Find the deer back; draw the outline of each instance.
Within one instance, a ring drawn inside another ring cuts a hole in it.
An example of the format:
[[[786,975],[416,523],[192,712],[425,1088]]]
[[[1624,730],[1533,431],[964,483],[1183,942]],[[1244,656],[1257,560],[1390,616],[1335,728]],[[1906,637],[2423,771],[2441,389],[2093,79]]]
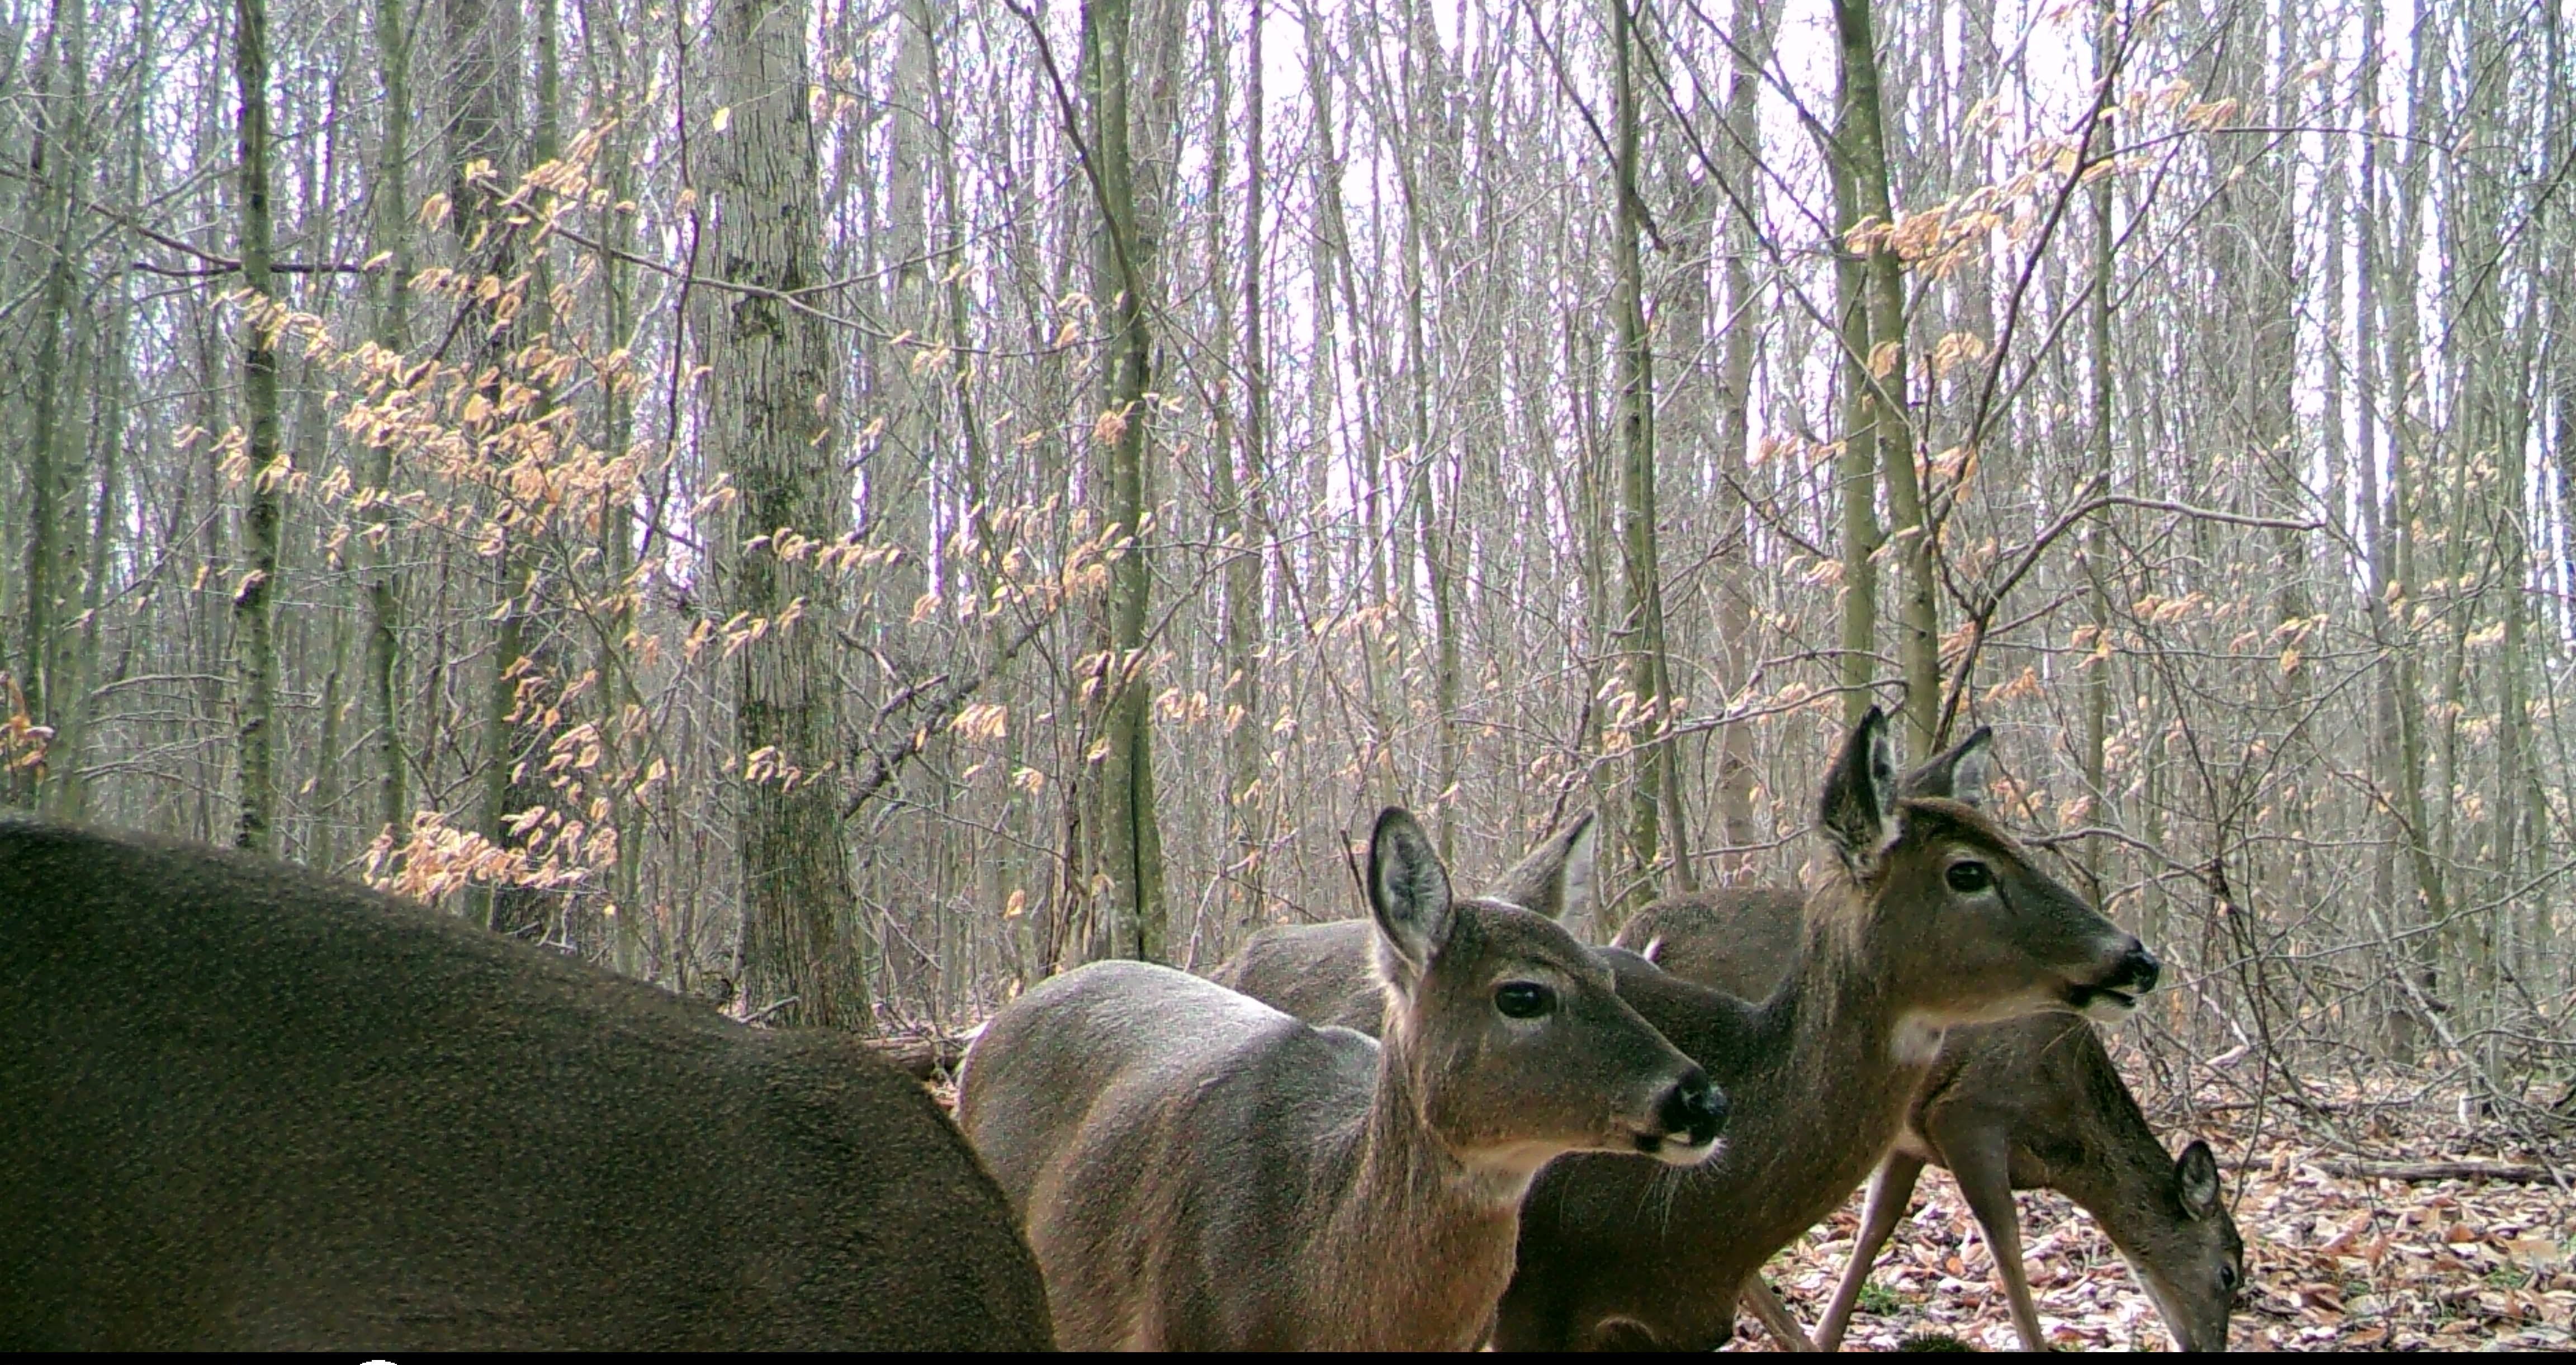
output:
[[[1383,986],[1374,969],[1375,928],[1366,918],[1311,924],[1268,927],[1254,934],[1234,957],[1210,973],[1209,980],[1256,999],[1318,1027],[1340,1026],[1378,1037],[1387,1005]]]
[[[680,998],[360,889],[255,857],[0,818],[0,1209],[0,1343],[23,1348],[516,1349],[1045,1347],[1051,1341],[1042,1284],[999,1193],[921,1089],[847,1037],[751,1030]]]

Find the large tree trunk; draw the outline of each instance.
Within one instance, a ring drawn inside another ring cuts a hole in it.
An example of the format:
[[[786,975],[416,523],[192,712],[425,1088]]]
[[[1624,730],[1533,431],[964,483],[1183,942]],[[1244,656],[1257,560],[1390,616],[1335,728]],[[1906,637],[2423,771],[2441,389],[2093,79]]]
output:
[[[512,11],[490,0],[439,0],[445,43],[451,63],[450,202],[463,272],[508,283],[518,273],[518,238],[496,201],[512,188],[510,130],[518,109],[517,54],[503,52]],[[543,797],[512,776],[524,751],[517,720],[520,684],[529,672],[530,620],[537,583],[525,530],[514,526],[505,529],[491,558],[497,572],[494,643],[479,716],[475,822],[477,830],[496,846],[508,840],[508,817]],[[487,401],[497,407],[502,394],[501,367],[509,345],[496,301],[480,294],[462,305],[470,314],[457,329],[456,353]],[[528,893],[516,888],[485,886],[476,891],[475,916],[497,931],[522,927]]]
[[[1221,285],[1215,291],[1220,374],[1239,364],[1244,395],[1241,421],[1236,420],[1231,378],[1220,379],[1219,442],[1210,457],[1212,503],[1219,539],[1225,550],[1222,613],[1225,751],[1223,788],[1230,850],[1227,877],[1232,924],[1249,926],[1261,913],[1263,835],[1259,820],[1265,727],[1261,714],[1262,551],[1255,542],[1263,535],[1258,506],[1265,465],[1263,445],[1268,419],[1262,352],[1263,145],[1261,0],[1253,0],[1247,31],[1245,120],[1247,147],[1241,271],[1241,337],[1235,336],[1233,293]],[[1208,0],[1207,61],[1217,81],[1217,109],[1209,171],[1209,269],[1220,280],[1232,266],[1224,246],[1224,215],[1218,211],[1230,169],[1226,101],[1229,85],[1221,0]]]
[[[1760,114],[1761,71],[1770,51],[1781,7],[1746,3],[1736,8],[1730,31],[1731,60],[1725,107],[1731,206],[1724,258],[1724,335],[1721,348],[1716,499],[1722,581],[1719,629],[1728,664],[1727,687],[1739,691],[1748,687],[1760,651],[1756,636],[1746,492],[1750,471],[1756,287],[1751,264],[1763,226],[1750,215],[1760,198],[1762,136]],[[1730,719],[1720,730],[1718,802],[1722,841],[1731,851],[1719,868],[1723,877],[1749,870],[1757,834],[1754,816],[1753,726]]]
[[[795,1023],[863,1027],[870,1023],[865,979],[852,928],[853,890],[831,776],[841,741],[838,676],[827,649],[834,614],[831,576],[752,540],[789,531],[829,543],[845,533],[845,504],[831,432],[832,340],[821,322],[768,291],[791,293],[816,284],[820,242],[814,137],[807,104],[804,0],[719,0],[712,32],[718,103],[731,110],[731,130],[716,143],[711,261],[715,275],[765,292],[729,294],[716,305],[708,340],[711,366],[708,442],[739,496],[726,555],[731,610],[771,623],[761,638],[742,647],[735,662],[736,759],[747,782],[738,827],[745,985],[750,1004]]]

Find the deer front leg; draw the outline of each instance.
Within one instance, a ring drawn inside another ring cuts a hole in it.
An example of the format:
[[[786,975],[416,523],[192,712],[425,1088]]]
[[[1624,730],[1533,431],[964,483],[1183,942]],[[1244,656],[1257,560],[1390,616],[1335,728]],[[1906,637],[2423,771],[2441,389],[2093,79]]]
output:
[[[1763,1277],[1757,1274],[1748,1279],[1739,1296],[1739,1304],[1749,1309],[1787,1352],[1813,1352],[1818,1348],[1808,1337],[1793,1314]]]
[[[1837,1351],[1853,1310],[1874,1266],[1874,1262],[1904,1212],[1925,1163],[1923,1159],[1898,1151],[1890,1151],[1873,1177],[1864,1207],[1863,1224],[1845,1271],[1818,1330],[1815,1343],[1820,1350]]]
[[[2016,1205],[2009,1178],[2009,1149],[2002,1140],[1962,1143],[1961,1148],[1945,1152],[1954,1178],[1983,1232],[2008,1298],[2013,1319],[2025,1350],[2048,1350],[2022,1262]]]

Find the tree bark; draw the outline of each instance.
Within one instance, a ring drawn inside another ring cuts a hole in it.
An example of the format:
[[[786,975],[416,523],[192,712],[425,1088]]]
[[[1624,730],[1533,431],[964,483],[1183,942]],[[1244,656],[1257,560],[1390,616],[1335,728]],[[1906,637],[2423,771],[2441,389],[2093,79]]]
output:
[[[1098,865],[1106,878],[1104,920],[1109,954],[1163,962],[1168,952],[1159,830],[1156,822],[1149,685],[1144,670],[1150,584],[1143,523],[1147,514],[1145,455],[1151,411],[1152,343],[1149,321],[1150,248],[1139,226],[1129,134],[1132,35],[1128,0],[1095,0],[1084,7],[1085,87],[1091,106],[1095,181],[1102,228],[1096,259],[1097,295],[1109,299],[1109,336],[1103,374],[1103,418],[1099,426],[1106,462],[1101,520],[1129,541],[1111,562],[1108,592],[1108,647],[1103,664]]]
[[[1926,517],[1908,403],[1903,265],[1883,232],[1873,239],[1863,266],[1869,348],[1861,352],[1860,396],[1884,474],[1896,557],[1901,569],[1897,608],[1898,658],[1907,691],[1903,707],[1914,754],[1929,754],[1937,747],[1940,706],[1939,636],[1934,598],[1932,529]],[[1851,180],[1856,222],[1893,227],[1889,161],[1882,120],[1879,72],[1869,0],[1835,0],[1839,62],[1843,77],[1842,148]]]
[[[1644,310],[1645,283],[1638,239],[1643,227],[1637,180],[1639,124],[1631,65],[1636,38],[1629,0],[1611,0],[1615,112],[1613,269],[1616,277],[1617,369],[1621,472],[1620,542],[1624,575],[1627,684],[1634,708],[1635,758],[1630,796],[1629,840],[1639,893],[1651,896],[1663,859],[1662,816],[1679,814],[1679,803],[1665,801],[1673,779],[1667,698],[1666,639],[1659,558],[1653,359]],[[1669,831],[1674,862],[1687,858],[1687,838],[1677,824]],[[1627,905],[1605,906],[1612,929],[1625,920]]]
[[[87,176],[86,0],[54,0],[48,34],[54,52],[38,60],[39,83],[30,163],[35,183],[28,197],[33,237],[43,243],[43,268],[33,323],[36,345],[31,421],[27,437],[29,509],[25,566],[26,600],[18,684],[29,720],[56,732],[45,763],[22,768],[0,794],[15,788],[13,805],[55,804],[62,773],[78,761],[67,733],[76,702],[60,629],[76,591],[77,538],[66,529],[79,521],[70,504],[79,494],[70,424],[63,420],[64,398],[81,387],[67,377],[66,351],[76,351],[76,290],[81,266],[75,187]],[[52,84],[59,74],[65,87],[58,96]]]
[[[831,576],[755,540],[789,531],[830,543],[847,529],[832,426],[832,339],[813,316],[767,293],[729,295],[714,306],[708,440],[739,494],[727,553],[731,609],[770,623],[762,638],[741,648],[734,667],[738,773],[746,780],[737,829],[747,1003],[787,1022],[865,1029],[871,1023],[865,977],[852,927],[853,889],[832,779],[841,740],[838,679],[828,649],[834,603]],[[717,100],[732,116],[714,155],[712,260],[718,277],[789,294],[816,284],[820,229],[805,40],[809,13],[803,0],[718,0],[712,34]]]
[[[392,451],[387,442],[368,442],[359,498],[366,524],[360,542],[368,617],[365,693],[374,730],[375,816],[378,832],[400,842],[410,814],[399,696],[401,595],[391,517]],[[375,38],[384,105],[372,197],[377,249],[388,258],[369,283],[374,297],[373,336],[378,345],[399,356],[408,351],[411,276],[413,272],[411,211],[407,183],[411,103],[409,70],[412,42],[404,0],[374,0]]]
[[[274,851],[276,810],[275,719],[277,656],[272,633],[272,601],[280,566],[284,471],[279,459],[278,373],[271,329],[260,312],[274,291],[269,174],[267,14],[265,0],[237,0],[235,70],[240,102],[237,126],[241,207],[240,238],[241,277],[250,311],[243,328],[244,452],[249,473],[245,519],[248,562],[234,599],[236,669],[240,687],[238,742],[240,789],[234,841],[238,847],[264,853]]]

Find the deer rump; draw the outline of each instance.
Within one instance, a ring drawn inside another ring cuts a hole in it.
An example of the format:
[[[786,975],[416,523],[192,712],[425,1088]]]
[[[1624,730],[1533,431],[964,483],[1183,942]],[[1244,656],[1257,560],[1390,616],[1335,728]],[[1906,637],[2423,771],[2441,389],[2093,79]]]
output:
[[[920,1087],[846,1037],[747,1029],[700,1005],[363,890],[254,857],[0,818],[0,1286],[0,1349],[1044,1348],[1052,1344],[1042,1283],[1000,1194]]]

